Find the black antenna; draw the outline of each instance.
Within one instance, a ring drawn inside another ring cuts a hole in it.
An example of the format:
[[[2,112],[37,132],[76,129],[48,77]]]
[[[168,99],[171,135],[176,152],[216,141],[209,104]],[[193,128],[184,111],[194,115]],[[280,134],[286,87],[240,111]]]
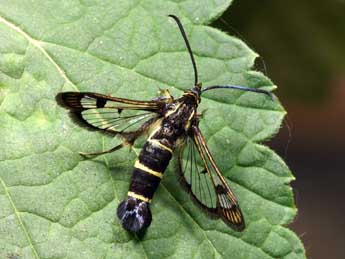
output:
[[[253,88],[242,86],[237,86],[233,85],[225,86],[216,85],[214,86],[210,86],[202,89],[201,92],[202,93],[209,90],[214,89],[235,89],[240,90],[253,92],[266,94],[267,95],[273,100],[274,100],[274,97],[272,93],[268,91],[260,89]]]
[[[194,71],[195,79],[194,85],[197,86],[199,86],[198,81],[198,76],[196,64],[193,54],[193,53],[188,40],[182,24],[177,16],[173,15],[167,15],[172,18],[176,21],[176,22],[179,28],[186,45],[187,48],[190,55],[190,56],[192,63]]]

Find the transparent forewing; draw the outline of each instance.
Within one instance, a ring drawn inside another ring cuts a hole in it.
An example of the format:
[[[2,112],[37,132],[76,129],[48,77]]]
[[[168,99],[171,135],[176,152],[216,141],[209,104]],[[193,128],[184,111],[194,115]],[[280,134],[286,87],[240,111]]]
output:
[[[109,108],[99,108],[95,109],[89,109],[81,112],[81,117],[88,123],[94,127],[114,133],[118,132],[131,131],[129,132],[136,131],[139,129],[143,122],[147,121],[147,120],[157,116],[158,115],[151,113],[153,112],[142,111],[124,110],[119,113],[117,109]]]
[[[236,198],[234,194],[231,190],[226,181],[220,172],[212,156],[198,127],[192,126],[193,135],[186,140],[185,147],[180,154],[180,170],[182,181],[181,181],[190,193],[191,193],[193,200],[207,212],[212,215],[223,219],[223,221],[236,230],[243,230],[245,225],[242,213]]]
[[[212,215],[216,215],[217,207],[217,197],[214,188],[212,180],[209,175],[201,158],[195,143],[193,139],[188,137],[185,141],[184,146],[179,155],[179,170],[182,178],[181,182],[187,190],[191,195],[194,201],[203,209]]]
[[[98,130],[102,130],[108,133],[118,134],[119,133],[135,132],[139,130],[146,121],[154,121],[154,118],[160,117],[159,112],[161,109],[161,103],[153,101],[145,102],[119,98],[93,93],[66,92],[58,94],[57,99],[59,104],[69,109],[72,119],[77,123],[90,129]]]

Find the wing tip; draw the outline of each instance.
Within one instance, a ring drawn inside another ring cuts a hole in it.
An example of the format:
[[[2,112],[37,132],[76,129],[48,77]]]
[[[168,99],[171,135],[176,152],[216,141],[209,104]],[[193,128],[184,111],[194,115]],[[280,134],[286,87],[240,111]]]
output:
[[[62,107],[67,108],[64,96],[65,94],[65,92],[59,92],[55,97],[55,99],[58,105]]]
[[[73,122],[77,125],[83,128],[87,129],[91,131],[96,131],[97,129],[85,121],[82,117],[81,113],[83,109],[80,105],[76,105],[76,103],[80,102],[81,95],[80,94],[82,93],[76,92],[59,92],[55,97],[55,99],[58,105],[69,110],[68,114],[72,121]]]
[[[246,226],[244,220],[239,224],[233,224],[235,223],[228,224],[232,229],[238,232],[242,232],[245,228]]]
[[[80,101],[84,94],[79,92],[59,92],[55,97],[56,102],[62,107],[71,110],[82,110],[83,108],[81,105]]]
[[[234,230],[240,232],[242,232],[245,228],[246,226],[244,218],[242,213],[239,207],[238,206],[234,209],[236,210],[231,210],[226,213],[222,209],[218,211],[220,218],[229,226]],[[232,214],[231,215],[231,216],[228,215]]]

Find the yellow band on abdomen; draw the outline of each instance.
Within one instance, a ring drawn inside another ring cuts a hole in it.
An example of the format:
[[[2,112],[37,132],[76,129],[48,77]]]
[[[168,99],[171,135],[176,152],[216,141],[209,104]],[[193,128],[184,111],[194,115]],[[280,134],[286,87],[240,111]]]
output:
[[[154,144],[158,146],[171,153],[172,154],[173,154],[173,150],[170,148],[159,142],[159,140],[153,139],[151,139],[147,140]]]
[[[131,192],[129,191],[127,195],[129,196],[143,201],[148,203],[152,202],[150,201],[152,200],[145,197],[142,195],[137,194],[133,192]]]
[[[163,175],[161,172],[159,172],[155,171],[140,163],[138,159],[135,163],[134,167],[153,175],[162,179]]]

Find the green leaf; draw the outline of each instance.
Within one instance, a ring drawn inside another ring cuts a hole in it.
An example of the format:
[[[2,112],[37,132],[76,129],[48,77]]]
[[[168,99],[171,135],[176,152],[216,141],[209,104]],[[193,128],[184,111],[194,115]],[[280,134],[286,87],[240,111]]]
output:
[[[78,151],[95,152],[115,145],[118,141],[80,128],[71,122],[66,111],[57,106],[54,97],[58,92],[70,90],[91,91],[135,99],[152,100],[160,88],[168,88],[176,97],[193,85],[193,71],[186,48],[176,25],[166,16],[173,13],[181,18],[196,56],[201,81],[204,85],[221,84],[245,85],[273,90],[275,85],[261,73],[250,70],[257,55],[238,39],[205,25],[220,15],[231,4],[230,0],[179,1],[135,0],[100,1],[94,0],[72,1],[37,1],[2,0],[0,12],[0,125],[0,258],[237,258],[305,258],[303,246],[294,233],[282,226],[290,223],[296,214],[292,191],[289,184],[293,177],[286,165],[272,150],[257,143],[272,137],[278,131],[285,112],[278,102],[272,102],[264,95],[227,90],[209,91],[202,100],[200,110],[208,109],[200,125],[219,166],[238,197],[248,226],[242,233],[234,232],[220,220],[211,220],[192,204],[188,195],[180,189],[172,163],[152,202],[153,221],[145,236],[141,240],[123,230],[115,215],[116,207],[126,195],[137,150],[123,150],[88,161],[79,156]]]

